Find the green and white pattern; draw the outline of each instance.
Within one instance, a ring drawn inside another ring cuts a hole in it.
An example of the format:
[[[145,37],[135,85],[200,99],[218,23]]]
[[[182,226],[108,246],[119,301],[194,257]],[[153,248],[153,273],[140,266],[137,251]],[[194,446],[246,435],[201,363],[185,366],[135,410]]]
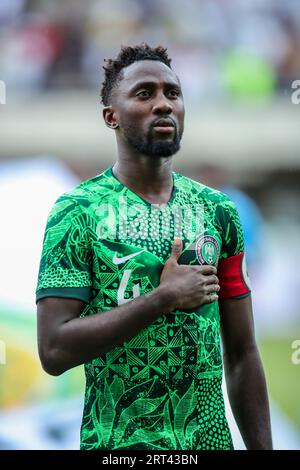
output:
[[[37,299],[49,296],[76,298],[87,302],[82,317],[112,309],[158,287],[161,272],[171,250],[174,236],[181,236],[184,248],[179,264],[217,264],[218,260],[244,251],[243,233],[235,207],[226,195],[173,172],[174,189],[170,200],[162,209],[151,205],[119,182],[109,168],[100,175],[79,185],[59,198],[51,211],[46,228],[37,289]],[[220,324],[218,302],[200,307],[160,316],[153,324],[128,341],[104,355],[85,364],[86,388],[83,420],[81,430],[81,449],[153,449],[157,450],[178,449],[232,449],[232,441],[225,415],[221,386],[222,376],[222,361],[220,347]]]

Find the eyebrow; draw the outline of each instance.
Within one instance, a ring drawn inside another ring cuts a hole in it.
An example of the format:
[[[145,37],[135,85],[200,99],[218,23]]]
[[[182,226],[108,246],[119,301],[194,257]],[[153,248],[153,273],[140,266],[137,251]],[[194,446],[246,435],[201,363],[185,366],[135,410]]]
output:
[[[141,81],[136,83],[131,87],[129,91],[132,92],[136,91],[138,89],[143,87],[147,88],[148,87],[152,87],[156,85],[157,83],[158,82],[151,81],[147,80],[149,81]],[[176,88],[180,90],[181,90],[181,88],[179,84],[175,82],[164,82],[164,87],[167,88]]]

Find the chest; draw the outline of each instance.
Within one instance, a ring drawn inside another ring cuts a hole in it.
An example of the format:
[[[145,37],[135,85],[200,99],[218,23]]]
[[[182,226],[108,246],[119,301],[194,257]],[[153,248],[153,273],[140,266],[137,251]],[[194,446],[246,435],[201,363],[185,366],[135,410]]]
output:
[[[92,247],[92,258],[93,284],[98,305],[100,301],[103,309],[110,309],[148,292],[152,290],[159,285],[161,272],[170,253],[174,237],[180,237],[183,241],[183,251],[179,259],[179,264],[193,265],[210,264],[217,266],[222,243],[222,235],[219,228],[214,219],[214,212],[211,207],[202,203],[182,201],[172,205],[158,208],[152,205],[138,204],[128,206],[120,204],[117,210],[104,212],[95,227],[94,241]]]

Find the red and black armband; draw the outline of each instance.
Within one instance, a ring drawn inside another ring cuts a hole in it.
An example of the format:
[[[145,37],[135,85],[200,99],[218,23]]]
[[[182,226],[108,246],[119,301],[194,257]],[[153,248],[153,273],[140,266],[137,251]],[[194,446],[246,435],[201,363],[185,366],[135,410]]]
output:
[[[224,298],[246,296],[251,292],[250,286],[250,282],[247,271],[246,263],[245,252],[238,253],[239,254],[222,259],[219,260],[218,265],[218,275],[220,287],[219,298]]]

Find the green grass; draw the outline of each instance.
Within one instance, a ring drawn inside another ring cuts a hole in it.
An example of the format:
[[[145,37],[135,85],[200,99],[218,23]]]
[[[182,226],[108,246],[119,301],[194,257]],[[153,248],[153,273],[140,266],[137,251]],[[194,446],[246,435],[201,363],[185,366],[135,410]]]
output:
[[[290,347],[295,339],[300,339],[300,331],[297,337],[281,338],[261,338],[259,341],[259,347],[264,367],[270,396],[272,397],[298,428],[300,432],[300,364],[295,366],[292,362],[291,357],[294,350]]]

